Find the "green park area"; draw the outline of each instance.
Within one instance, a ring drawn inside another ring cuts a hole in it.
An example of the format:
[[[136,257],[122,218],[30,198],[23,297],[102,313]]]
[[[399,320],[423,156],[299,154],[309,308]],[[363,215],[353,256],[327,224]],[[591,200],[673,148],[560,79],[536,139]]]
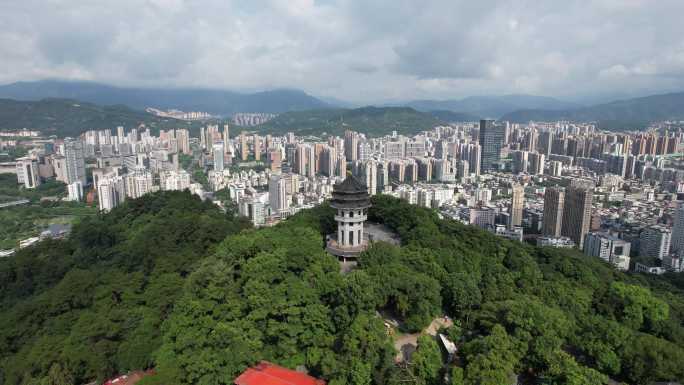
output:
[[[0,208],[0,249],[11,249],[17,247],[20,240],[37,236],[51,224],[72,224],[84,217],[96,214],[98,208],[89,206],[84,203],[61,201],[67,195],[65,184],[52,180],[40,185],[35,189],[27,189],[17,183],[16,174],[0,174],[0,205],[16,202],[17,204]]]

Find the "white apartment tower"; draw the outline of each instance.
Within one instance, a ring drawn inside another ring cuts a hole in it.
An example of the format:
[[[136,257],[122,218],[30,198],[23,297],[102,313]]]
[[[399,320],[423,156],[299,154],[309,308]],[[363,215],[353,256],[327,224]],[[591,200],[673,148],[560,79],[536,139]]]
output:
[[[64,149],[66,161],[65,163],[66,169],[67,184],[70,184],[79,181],[84,185],[86,184],[85,164],[83,142],[77,139],[66,138],[64,142]]]

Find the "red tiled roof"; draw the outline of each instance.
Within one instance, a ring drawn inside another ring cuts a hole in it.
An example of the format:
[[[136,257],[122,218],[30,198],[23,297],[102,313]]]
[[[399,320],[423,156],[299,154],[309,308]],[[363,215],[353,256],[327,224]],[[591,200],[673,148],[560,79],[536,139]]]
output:
[[[312,377],[306,374],[285,368],[266,361],[262,361],[254,367],[249,368],[234,380],[234,385],[326,385],[325,381]]]

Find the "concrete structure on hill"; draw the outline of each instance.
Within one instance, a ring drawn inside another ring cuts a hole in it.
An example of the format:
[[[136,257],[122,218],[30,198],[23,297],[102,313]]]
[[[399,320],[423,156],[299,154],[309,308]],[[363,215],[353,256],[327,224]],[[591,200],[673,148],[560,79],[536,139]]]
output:
[[[367,218],[367,214],[366,210],[370,207],[370,201],[367,187],[352,176],[348,176],[343,182],[334,186],[332,197],[330,205],[337,210],[335,217],[337,224],[337,232],[336,236],[330,236],[327,244],[327,251],[344,261],[349,258],[353,259],[360,253],[365,250],[368,244],[364,234],[364,223]]]

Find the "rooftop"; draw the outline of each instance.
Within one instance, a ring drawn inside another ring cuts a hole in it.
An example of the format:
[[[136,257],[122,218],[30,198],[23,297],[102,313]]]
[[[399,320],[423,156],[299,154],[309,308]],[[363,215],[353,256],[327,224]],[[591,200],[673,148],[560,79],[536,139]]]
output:
[[[334,186],[334,191],[340,193],[358,193],[367,192],[367,187],[361,182],[352,176],[347,176],[347,178],[341,183]]]
[[[368,194],[367,187],[362,183],[352,176],[348,176],[342,183],[336,184],[333,188],[333,196],[330,202],[332,207],[344,209],[349,208],[353,209],[370,207],[370,198]]]
[[[282,367],[266,361],[261,361],[259,364],[246,370],[234,380],[234,385],[326,385],[325,381],[315,378],[303,373]]]

